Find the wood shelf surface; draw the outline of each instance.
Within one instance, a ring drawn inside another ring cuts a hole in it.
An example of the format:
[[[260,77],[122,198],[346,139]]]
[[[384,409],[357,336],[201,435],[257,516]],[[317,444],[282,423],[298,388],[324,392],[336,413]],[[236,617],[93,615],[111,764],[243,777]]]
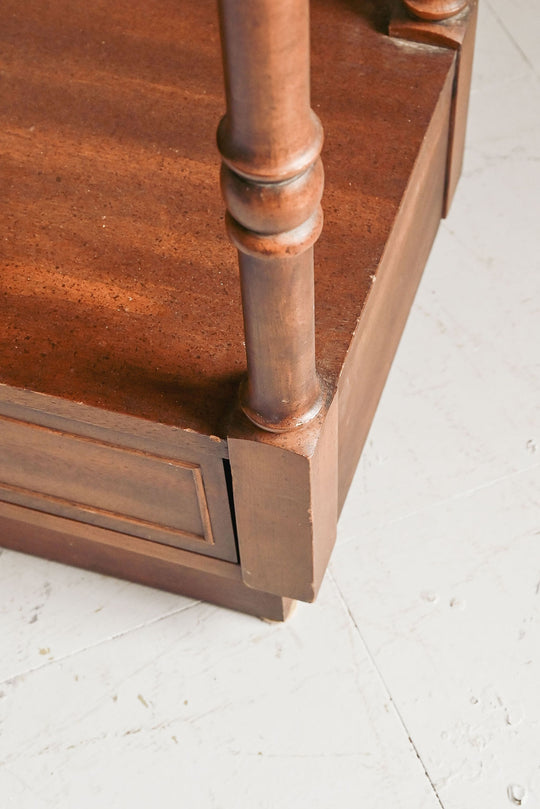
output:
[[[0,382],[120,413],[223,437],[245,362],[236,254],[225,236],[218,182],[219,164],[214,132],[224,109],[217,18],[213,2],[93,3],[60,1],[48,7],[30,0],[22,6],[11,1],[3,4],[1,33],[3,82],[0,91],[2,199],[0,218],[3,240],[0,282]],[[384,16],[375,3],[318,0],[312,4],[312,103],[325,128],[325,229],[316,249],[316,312],[318,368],[332,386],[336,384],[429,123],[455,55],[448,50],[402,44],[383,35]]]

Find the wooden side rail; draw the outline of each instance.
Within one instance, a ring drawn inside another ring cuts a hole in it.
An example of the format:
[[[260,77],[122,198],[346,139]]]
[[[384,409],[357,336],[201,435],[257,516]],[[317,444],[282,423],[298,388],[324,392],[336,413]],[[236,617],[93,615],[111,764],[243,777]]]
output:
[[[321,198],[323,187],[323,171],[319,155],[323,140],[321,123],[310,108],[309,47],[309,0],[252,0],[248,4],[235,0],[219,0],[226,93],[227,111],[218,128],[218,145],[223,158],[222,189],[228,210],[227,221],[228,233],[239,254],[248,374],[241,395],[242,408],[253,423],[272,432],[282,432],[309,422],[320,410],[322,399],[315,364],[313,265],[313,245],[322,230]]]

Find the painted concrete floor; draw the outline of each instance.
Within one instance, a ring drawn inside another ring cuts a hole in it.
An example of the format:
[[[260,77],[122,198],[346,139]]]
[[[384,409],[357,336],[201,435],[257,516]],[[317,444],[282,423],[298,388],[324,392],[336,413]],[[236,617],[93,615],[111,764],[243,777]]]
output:
[[[482,0],[465,171],[450,217],[443,223],[340,523],[338,546],[317,605],[300,607],[286,626],[272,625],[214,607],[5,551],[0,557],[0,809],[58,809],[170,807],[240,809],[391,807],[397,809],[540,809],[540,248],[540,56],[533,0]]]

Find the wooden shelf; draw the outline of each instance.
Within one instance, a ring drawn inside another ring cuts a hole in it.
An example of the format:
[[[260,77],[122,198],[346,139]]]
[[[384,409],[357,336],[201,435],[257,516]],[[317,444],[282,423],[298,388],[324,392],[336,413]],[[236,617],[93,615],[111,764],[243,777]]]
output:
[[[20,388],[66,402],[75,435],[78,406],[127,419],[124,433],[137,434],[132,418],[171,428],[206,446],[215,435],[223,460],[243,440],[250,449],[266,446],[312,458],[328,416],[294,436],[263,435],[234,416],[239,382],[246,370],[237,259],[224,230],[215,129],[224,108],[217,16],[213,2],[95,3],[62,0],[46,7],[32,0],[23,5],[8,1],[2,12],[1,148],[4,186],[0,217],[3,236],[0,284],[0,376],[5,400],[20,401]],[[328,403],[335,399],[334,438],[339,431],[339,458],[324,473],[339,482],[339,504],[343,501],[443,210],[450,115],[456,56],[455,50],[411,45],[385,35],[387,20],[375,3],[322,0],[312,3],[312,105],[325,128],[325,228],[315,250],[317,366],[327,388]],[[245,523],[236,495],[245,485],[233,467],[235,516]],[[323,568],[333,540],[325,540],[319,567]],[[283,596],[298,597],[284,585]]]
[[[235,399],[239,379],[246,369],[236,255],[225,234],[219,186],[219,159],[215,145],[215,129],[224,107],[215,3],[154,3],[147,15],[147,4],[60,2],[47,7],[31,2],[5,11],[2,143],[5,164],[2,215],[3,248],[0,311],[1,382],[117,411],[225,437],[224,420]],[[422,139],[454,57],[450,51],[409,50],[377,32],[369,4],[325,3],[313,4],[312,62],[313,104],[325,127],[325,229],[316,249],[316,312],[318,361],[322,374],[335,384],[408,182]]]

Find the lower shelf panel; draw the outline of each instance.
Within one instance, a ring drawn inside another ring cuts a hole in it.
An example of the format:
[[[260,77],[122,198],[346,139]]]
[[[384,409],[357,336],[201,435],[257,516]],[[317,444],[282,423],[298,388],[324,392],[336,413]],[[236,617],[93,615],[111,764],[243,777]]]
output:
[[[103,528],[118,533],[235,563],[238,557],[230,506],[226,471],[227,451],[225,442],[209,440],[187,432],[49,396],[0,384],[0,501],[36,511]]]

